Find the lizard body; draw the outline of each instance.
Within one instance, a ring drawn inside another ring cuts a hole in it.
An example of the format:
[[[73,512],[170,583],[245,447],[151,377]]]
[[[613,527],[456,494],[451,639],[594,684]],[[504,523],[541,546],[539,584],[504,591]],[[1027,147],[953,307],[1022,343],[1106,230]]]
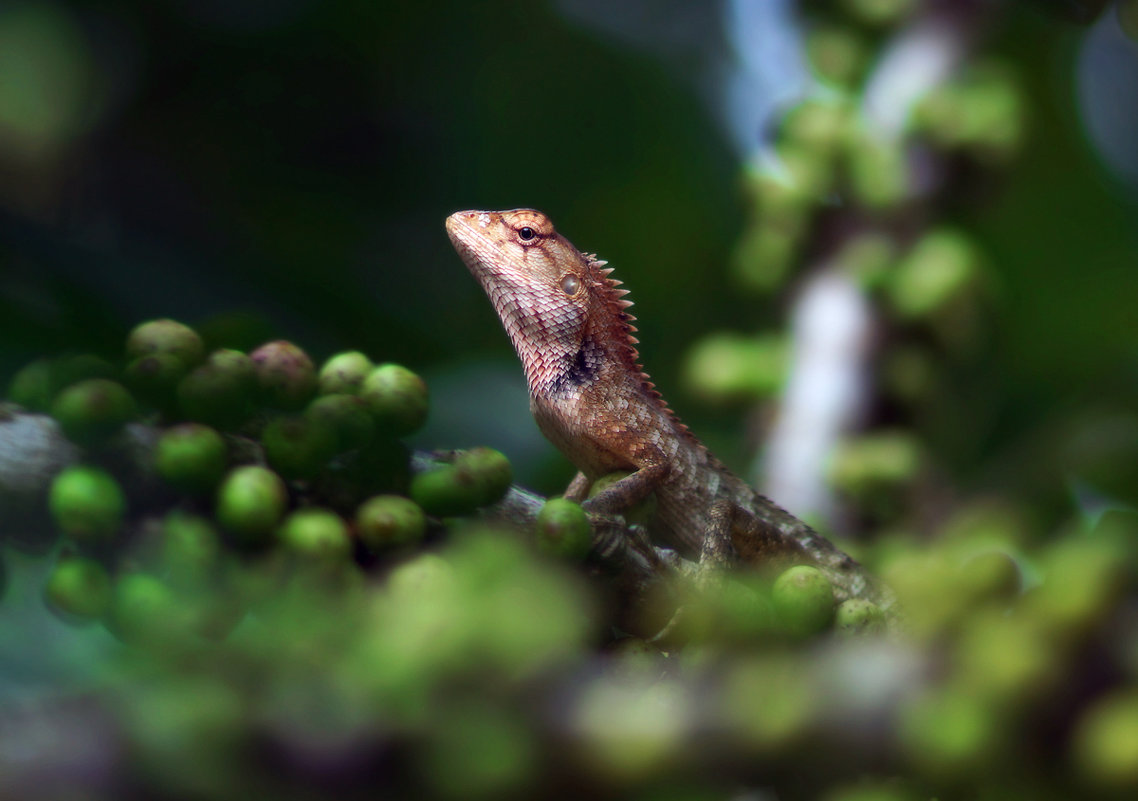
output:
[[[530,208],[505,211],[466,211],[453,214],[445,222],[452,244],[491,300],[523,364],[531,396],[531,409],[541,430],[580,471],[565,496],[581,501],[593,480],[619,469],[632,472],[583,504],[590,513],[619,514],[655,491],[658,509],[647,530],[653,541],[701,561],[757,563],[814,562],[851,595],[866,592],[868,579],[858,564],[802,522],[755,491],[721,464],[672,412],[640,366],[630,301],[604,261],[578,250],[555,229],[547,216]]]

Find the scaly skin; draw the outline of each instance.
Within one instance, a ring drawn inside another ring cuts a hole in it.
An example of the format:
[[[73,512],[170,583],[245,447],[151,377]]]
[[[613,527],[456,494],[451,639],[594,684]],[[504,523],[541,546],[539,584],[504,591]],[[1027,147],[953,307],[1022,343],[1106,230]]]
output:
[[[565,495],[580,501],[593,480],[617,470],[634,471],[582,505],[593,514],[619,514],[655,491],[659,510],[648,528],[652,541],[704,562],[727,565],[738,562],[783,566],[788,562],[813,562],[830,575],[840,598],[855,595],[889,603],[860,566],[805,524],[758,493],[724,467],[672,413],[638,363],[631,304],[603,261],[581,252],[555,230],[548,217],[533,209],[502,211],[465,211],[452,214],[445,223],[453,245],[494,305],[523,365],[531,393],[531,409],[541,430],[580,471]]]

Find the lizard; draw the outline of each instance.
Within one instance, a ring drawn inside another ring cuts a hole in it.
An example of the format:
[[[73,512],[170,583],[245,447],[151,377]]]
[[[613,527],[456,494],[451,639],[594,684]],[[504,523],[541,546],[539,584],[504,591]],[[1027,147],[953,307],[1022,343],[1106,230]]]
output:
[[[502,211],[461,211],[448,216],[445,226],[454,248],[490,299],[521,361],[529,389],[531,411],[541,431],[579,470],[564,494],[593,515],[620,515],[654,492],[658,508],[647,526],[651,541],[707,565],[809,563],[829,576],[838,600],[857,595],[888,603],[883,591],[856,562],[805,523],[759,493],[724,466],[678,418],[640,365],[631,301],[606,262],[573,246],[542,212],[525,208]],[[628,471],[627,475],[586,501],[587,490],[597,478],[617,471]]]

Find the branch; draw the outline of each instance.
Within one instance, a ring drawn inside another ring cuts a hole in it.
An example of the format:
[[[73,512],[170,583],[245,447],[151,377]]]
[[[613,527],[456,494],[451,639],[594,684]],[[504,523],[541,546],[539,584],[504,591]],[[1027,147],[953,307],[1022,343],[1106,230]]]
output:
[[[60,471],[84,457],[84,452],[64,437],[57,422],[47,415],[24,412],[13,406],[0,407],[0,530],[41,542],[48,538],[36,535],[55,529],[47,510],[47,497],[52,480]],[[590,515],[593,536],[588,568],[613,584],[626,602],[638,603],[653,589],[699,573],[700,566],[672,550],[652,545],[643,526],[629,525],[619,516]],[[117,476],[129,498],[136,499],[134,517],[163,513],[178,503],[180,497],[165,487],[153,468],[153,451],[162,430],[157,426],[133,423],[94,457]],[[502,499],[481,511],[482,519],[530,533],[547,498],[512,485]],[[892,595],[857,563],[839,572],[829,571],[837,599],[858,597],[869,599],[894,616]],[[411,464],[413,472],[427,471],[444,461],[438,454],[414,452]],[[264,463],[258,443],[238,436],[246,459]]]

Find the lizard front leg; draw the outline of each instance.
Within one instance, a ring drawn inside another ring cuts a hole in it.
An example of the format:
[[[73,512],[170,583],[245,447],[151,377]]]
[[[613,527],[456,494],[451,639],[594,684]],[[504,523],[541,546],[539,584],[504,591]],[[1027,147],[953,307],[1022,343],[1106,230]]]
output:
[[[642,467],[609,486],[594,497],[585,501],[582,505],[587,512],[599,514],[621,514],[644,499],[659,486],[671,470],[668,464],[662,462]],[[570,488],[577,483],[576,478]]]
[[[592,482],[582,471],[578,471],[563,493],[563,497],[581,504],[586,498]]]

